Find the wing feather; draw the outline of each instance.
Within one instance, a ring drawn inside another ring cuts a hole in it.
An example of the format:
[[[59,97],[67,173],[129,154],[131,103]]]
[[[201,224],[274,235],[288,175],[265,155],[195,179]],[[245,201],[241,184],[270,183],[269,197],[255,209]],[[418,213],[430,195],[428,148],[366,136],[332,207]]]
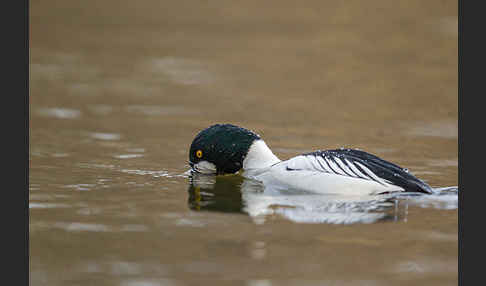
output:
[[[384,160],[376,156],[363,151],[352,149],[337,149],[333,150],[319,151],[303,154],[295,158],[286,170],[310,170],[373,181],[385,186],[393,185],[398,186],[409,192],[415,192],[432,193],[432,188],[427,184],[410,173],[408,170],[390,162]]]
[[[343,171],[349,176],[353,177],[357,177],[357,175],[352,172],[349,168],[344,162],[344,161],[339,158],[333,158],[334,160]]]
[[[346,175],[339,167],[334,161],[332,157],[328,156],[327,156],[323,158],[325,158],[325,160],[333,171],[335,173],[341,175]]]

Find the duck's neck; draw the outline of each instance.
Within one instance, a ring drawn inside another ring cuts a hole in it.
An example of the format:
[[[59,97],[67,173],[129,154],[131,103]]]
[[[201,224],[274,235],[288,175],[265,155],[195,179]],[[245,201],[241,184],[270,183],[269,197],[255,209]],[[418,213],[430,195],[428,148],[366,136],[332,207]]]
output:
[[[281,161],[278,157],[276,157],[263,140],[255,140],[250,147],[248,152],[243,162],[243,169],[246,170],[258,169],[270,167],[272,165]]]

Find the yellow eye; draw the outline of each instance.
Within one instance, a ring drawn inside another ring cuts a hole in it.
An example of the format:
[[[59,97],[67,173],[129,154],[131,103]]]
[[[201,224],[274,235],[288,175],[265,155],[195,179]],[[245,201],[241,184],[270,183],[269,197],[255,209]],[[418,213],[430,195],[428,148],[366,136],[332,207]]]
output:
[[[196,153],[196,157],[198,158],[202,158],[203,154],[204,153],[200,150],[197,150]]]

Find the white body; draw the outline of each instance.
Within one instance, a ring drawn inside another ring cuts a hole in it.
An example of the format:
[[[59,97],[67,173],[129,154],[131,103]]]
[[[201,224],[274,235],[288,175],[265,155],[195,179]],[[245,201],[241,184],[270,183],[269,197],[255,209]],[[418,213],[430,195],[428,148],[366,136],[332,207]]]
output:
[[[364,166],[359,165],[366,174],[359,172],[362,177],[372,177],[377,179],[377,181],[360,178],[356,176],[351,176],[343,172],[339,173],[326,172],[322,164],[318,164],[318,159],[301,155],[285,161],[279,160],[268,147],[263,140],[257,140],[252,145],[243,163],[244,172],[242,176],[259,181],[265,186],[265,189],[274,189],[279,190],[283,189],[305,191],[322,194],[363,195],[371,195],[386,192],[390,192],[403,191],[403,188],[399,187],[379,178]],[[299,169],[289,171],[287,167],[291,169]]]

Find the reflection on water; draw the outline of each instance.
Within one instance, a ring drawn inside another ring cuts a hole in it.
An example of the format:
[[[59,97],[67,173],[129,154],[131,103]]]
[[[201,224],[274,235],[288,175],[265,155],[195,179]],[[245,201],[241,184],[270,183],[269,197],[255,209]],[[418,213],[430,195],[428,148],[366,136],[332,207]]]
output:
[[[221,176],[207,176],[202,175],[198,176],[191,176],[188,191],[189,195],[188,202],[189,207],[194,210],[203,210],[223,212],[243,213],[243,202],[241,190],[241,186],[244,181],[244,177],[235,175]]]
[[[435,195],[425,195],[412,193],[369,196],[350,196],[328,195],[296,192],[284,190],[265,189],[259,182],[236,175],[216,176],[191,173],[188,191],[189,195],[188,202],[190,209],[198,211],[203,210],[207,211],[245,213],[252,217],[255,223],[264,223],[267,216],[278,215],[295,222],[304,223],[326,223],[337,224],[370,223],[381,221],[407,221],[408,205],[412,204],[424,207],[432,207],[440,209],[456,209],[458,205],[457,188],[453,187],[449,188],[435,189]]]

